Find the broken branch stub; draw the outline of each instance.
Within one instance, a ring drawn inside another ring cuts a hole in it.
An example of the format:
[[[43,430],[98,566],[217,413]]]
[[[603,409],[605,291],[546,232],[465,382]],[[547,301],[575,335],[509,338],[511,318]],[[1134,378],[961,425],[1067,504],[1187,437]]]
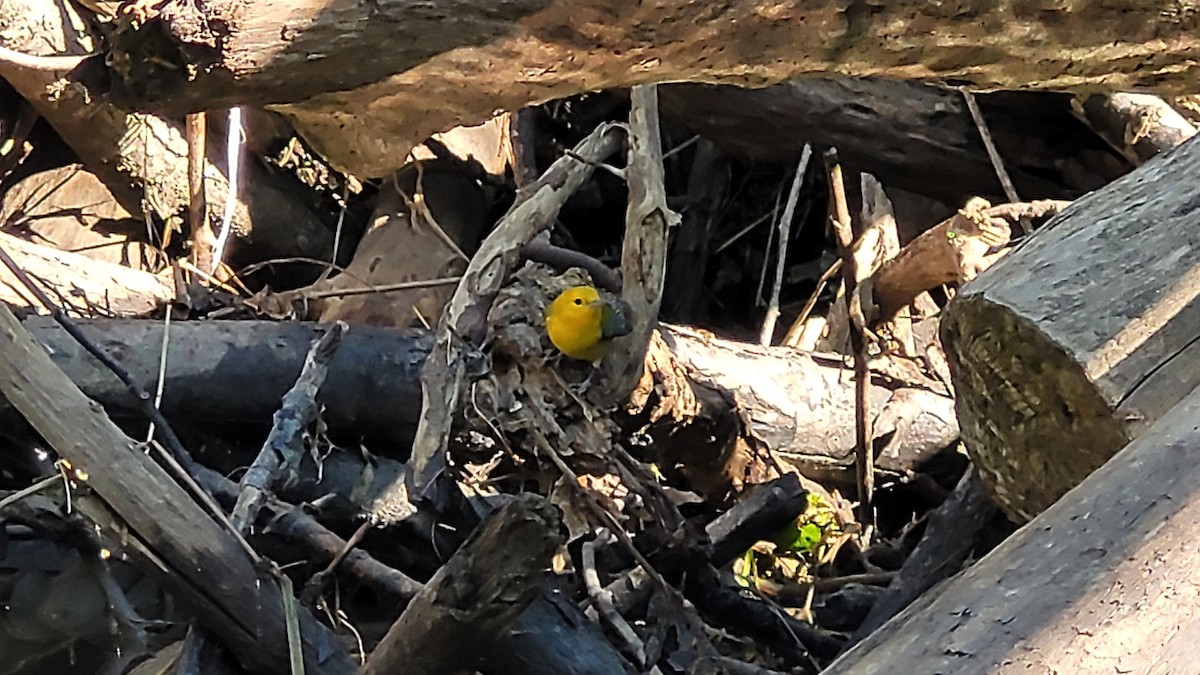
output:
[[[480,525],[407,606],[368,659],[358,675],[383,675],[397,672],[428,673],[472,672],[479,661],[535,598],[553,553],[565,542],[558,510],[542,497],[526,492],[496,511]]]

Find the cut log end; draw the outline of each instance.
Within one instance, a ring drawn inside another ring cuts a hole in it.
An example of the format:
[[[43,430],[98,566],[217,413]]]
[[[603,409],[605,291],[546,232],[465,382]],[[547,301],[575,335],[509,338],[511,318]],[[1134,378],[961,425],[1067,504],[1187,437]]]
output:
[[[1121,449],[1131,439],[1126,423],[1085,374],[1084,366],[1029,321],[980,295],[960,296],[945,312],[941,329],[948,360],[959,384],[956,406],[966,450],[978,468],[982,480],[1009,517],[1022,523],[1035,517]]]

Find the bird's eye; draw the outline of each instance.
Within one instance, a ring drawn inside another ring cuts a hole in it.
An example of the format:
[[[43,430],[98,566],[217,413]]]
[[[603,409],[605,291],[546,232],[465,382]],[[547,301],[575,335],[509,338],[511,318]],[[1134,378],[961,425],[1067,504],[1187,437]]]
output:
[[[582,299],[580,298],[575,298],[574,300],[574,304],[577,305],[582,305],[583,303]]]

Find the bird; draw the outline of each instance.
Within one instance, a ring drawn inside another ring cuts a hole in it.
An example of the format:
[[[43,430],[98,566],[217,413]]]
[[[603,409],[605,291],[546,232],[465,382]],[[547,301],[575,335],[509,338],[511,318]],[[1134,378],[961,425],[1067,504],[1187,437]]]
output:
[[[627,317],[627,305],[620,301],[613,303],[601,298],[596,288],[587,285],[569,287],[560,293],[548,307],[545,316],[546,331],[553,345],[563,354],[572,358],[598,364],[609,351],[612,339],[629,334],[632,330]]]

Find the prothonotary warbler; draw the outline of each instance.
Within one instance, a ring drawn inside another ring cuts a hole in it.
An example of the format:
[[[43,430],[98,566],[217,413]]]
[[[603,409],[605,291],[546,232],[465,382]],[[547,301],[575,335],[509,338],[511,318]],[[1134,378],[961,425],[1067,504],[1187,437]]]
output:
[[[545,321],[547,333],[555,347],[564,354],[572,358],[597,363],[603,358],[611,345],[611,339],[629,334],[631,329],[624,310],[620,307],[601,298],[596,288],[584,285],[567,288],[551,303],[546,312]]]

